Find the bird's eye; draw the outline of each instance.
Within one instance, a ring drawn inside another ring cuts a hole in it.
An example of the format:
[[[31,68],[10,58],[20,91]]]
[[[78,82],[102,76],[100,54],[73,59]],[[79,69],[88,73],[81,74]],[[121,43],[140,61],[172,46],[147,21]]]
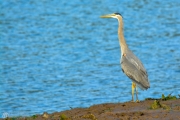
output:
[[[121,14],[119,13],[113,13],[116,15],[120,15],[121,17]]]

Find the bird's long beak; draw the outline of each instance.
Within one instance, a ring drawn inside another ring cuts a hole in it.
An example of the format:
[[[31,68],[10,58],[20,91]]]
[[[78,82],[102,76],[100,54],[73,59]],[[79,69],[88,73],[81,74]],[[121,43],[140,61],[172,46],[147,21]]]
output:
[[[112,18],[116,15],[114,14],[107,14],[109,15],[105,15],[99,16],[102,18]]]

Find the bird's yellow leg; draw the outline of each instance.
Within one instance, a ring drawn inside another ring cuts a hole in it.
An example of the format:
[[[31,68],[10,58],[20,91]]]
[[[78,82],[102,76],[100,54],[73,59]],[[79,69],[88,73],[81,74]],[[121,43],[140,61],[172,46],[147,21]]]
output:
[[[136,97],[136,102],[140,102],[138,99],[138,92],[137,87],[135,87]],[[136,85],[136,84],[135,83],[135,85]]]
[[[136,85],[133,81],[132,84],[132,102],[134,102],[134,89],[136,93],[136,102],[139,102],[138,97],[138,93]]]
[[[132,102],[134,102],[134,90],[136,86],[136,84],[132,82]]]

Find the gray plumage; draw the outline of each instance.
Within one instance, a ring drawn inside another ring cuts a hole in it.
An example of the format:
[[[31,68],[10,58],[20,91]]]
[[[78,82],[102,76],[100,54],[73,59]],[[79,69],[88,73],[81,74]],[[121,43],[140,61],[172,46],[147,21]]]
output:
[[[150,87],[149,84],[148,79],[148,75],[144,67],[139,59],[135,56],[131,50],[127,49],[126,52],[121,55],[121,66],[122,70],[132,81],[138,85],[138,88],[139,86],[142,90],[147,89]]]

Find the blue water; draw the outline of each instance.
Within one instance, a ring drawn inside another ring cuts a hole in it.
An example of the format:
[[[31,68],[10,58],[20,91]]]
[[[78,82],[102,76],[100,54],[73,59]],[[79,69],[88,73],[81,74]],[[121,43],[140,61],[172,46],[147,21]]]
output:
[[[45,112],[51,113],[57,111],[67,110],[78,107],[88,107],[95,104],[123,102],[131,100],[131,82],[122,72],[120,66],[120,50],[117,35],[117,31],[118,23],[116,19],[102,19],[98,16],[111,13],[119,12],[123,15],[124,21],[124,31],[126,39],[130,49],[140,58],[148,72],[151,88],[146,91],[139,90],[139,99],[142,100],[149,97],[158,98],[163,94],[167,95],[171,93],[177,96],[180,94],[180,6],[180,0],[168,0],[164,1],[158,0],[123,0],[119,1],[105,0],[104,1],[98,0],[75,0],[71,1],[63,0],[28,0],[0,0],[0,118],[6,112],[10,116],[27,116],[35,114],[41,114]]]

